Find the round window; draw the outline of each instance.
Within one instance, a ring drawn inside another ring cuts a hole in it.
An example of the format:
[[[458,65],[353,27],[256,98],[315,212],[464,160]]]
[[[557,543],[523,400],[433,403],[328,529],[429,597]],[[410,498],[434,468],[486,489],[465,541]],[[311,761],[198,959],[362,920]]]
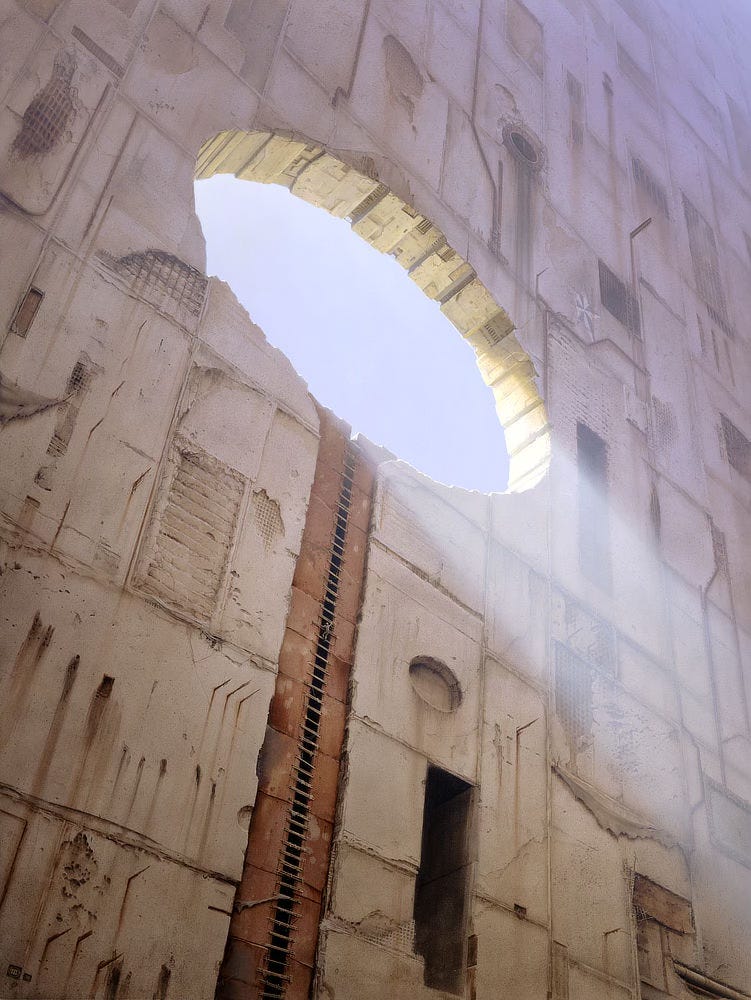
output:
[[[411,684],[420,698],[432,707],[440,711],[448,713],[456,710],[461,702],[462,698],[461,688],[457,678],[447,665],[441,661],[432,657],[422,656],[413,659],[409,666],[409,673]]]
[[[514,156],[531,170],[537,170],[542,166],[543,156],[542,148],[538,140],[532,133],[520,126],[507,126],[504,132],[504,141]]]

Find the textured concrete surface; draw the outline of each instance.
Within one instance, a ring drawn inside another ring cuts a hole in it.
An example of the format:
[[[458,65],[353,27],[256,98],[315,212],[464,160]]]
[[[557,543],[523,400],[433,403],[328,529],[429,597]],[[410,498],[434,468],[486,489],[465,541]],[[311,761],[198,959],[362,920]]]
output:
[[[0,215],[0,528],[2,608],[0,643],[0,996],[18,998],[212,998],[221,968],[228,995],[326,998],[556,998],[742,996],[751,994],[751,535],[751,357],[746,317],[751,307],[751,18],[737,0],[675,4],[637,0],[326,0],[101,0],[0,1]],[[193,178],[220,171],[278,184],[350,221],[357,234],[396,258],[476,349],[480,376],[493,388],[512,457],[512,493],[487,496],[442,487],[363,442],[352,490],[358,512],[343,567],[334,561],[342,469],[304,384],[220,282],[206,278],[203,238],[192,204]],[[282,984],[271,991],[268,967],[290,808],[277,806],[298,766],[289,729],[314,689],[299,672],[325,624],[327,724],[313,753],[312,806],[303,837]],[[457,993],[432,988],[436,957],[415,896],[431,850],[425,800],[429,767],[471,791],[451,828],[456,857],[469,858],[435,938],[456,940],[463,978]],[[250,947],[232,975],[229,928]],[[333,570],[343,580],[329,611],[323,596]]]

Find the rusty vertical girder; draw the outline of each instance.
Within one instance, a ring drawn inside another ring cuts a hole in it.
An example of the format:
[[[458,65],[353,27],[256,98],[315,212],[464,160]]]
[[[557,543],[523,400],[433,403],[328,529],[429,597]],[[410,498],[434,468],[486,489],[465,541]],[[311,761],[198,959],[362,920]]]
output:
[[[359,608],[372,497],[373,470],[356,445],[349,440],[349,428],[322,409],[320,447],[300,553],[293,581],[290,606],[264,744],[258,761],[258,791],[251,819],[243,876],[238,888],[216,995],[219,1000],[305,999],[309,994],[330,855],[346,717],[346,702],[352,658],[355,623]]]

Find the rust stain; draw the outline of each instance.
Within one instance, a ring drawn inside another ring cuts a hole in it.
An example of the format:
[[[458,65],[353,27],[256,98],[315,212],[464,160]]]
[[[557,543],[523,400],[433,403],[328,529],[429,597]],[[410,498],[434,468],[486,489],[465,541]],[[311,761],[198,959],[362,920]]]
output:
[[[125,817],[123,821],[124,825],[127,825],[137,798],[145,764],[145,757],[141,756],[137,767],[135,783],[125,815]]]
[[[84,739],[83,752],[74,777],[71,792],[71,801],[75,800],[81,789],[81,783],[84,777],[89,778],[89,790],[85,800],[87,805],[90,794],[102,792],[102,778],[109,762],[109,758],[114,742],[120,712],[114,712],[117,706],[111,703],[111,695],[114,687],[115,679],[108,675],[103,675],[101,682],[92,694],[84,726]],[[113,716],[109,719],[110,731],[110,745],[106,745],[101,739],[108,716]],[[91,768],[88,762],[96,742],[100,743],[99,750]]]
[[[171,976],[171,969],[166,965],[162,965],[158,978],[156,991],[155,1000],[166,1000]]]
[[[104,1000],[117,1000],[122,971],[122,955],[115,959],[110,965],[105,988]]]
[[[200,841],[197,853],[197,859],[200,860],[203,856],[210,829],[215,806],[216,794],[216,782],[212,781],[208,808],[205,815]]]
[[[162,783],[167,770],[167,759],[163,758],[160,762],[159,772],[152,795],[151,800],[143,827],[144,833],[148,834],[152,824],[154,814],[159,797]]]
[[[54,626],[43,627],[40,612],[36,612],[28,632],[19,649],[9,673],[9,689],[5,699],[5,708],[2,715],[4,738],[0,742],[0,747],[5,747],[12,739],[19,719],[23,713],[19,710],[31,693],[31,680],[45,652],[49,647],[54,631]]]
[[[323,885],[330,862],[330,839],[312,833],[312,818],[333,817],[338,793],[338,761],[316,753],[311,783],[309,814],[299,835],[304,840],[299,854],[303,873],[295,884],[280,881],[291,850],[286,819],[288,808],[278,797],[267,801],[280,804],[281,810],[258,808],[265,799],[263,786],[273,786],[282,797],[301,786],[299,763],[312,752],[298,749],[297,739],[284,731],[291,706],[273,716],[273,702],[264,742],[257,764],[259,791],[250,819],[243,880],[238,887],[216,997],[222,1000],[241,995],[249,999],[265,996],[264,981],[277,988],[266,958],[273,948],[275,965],[283,963],[289,996],[308,996],[321,912],[321,893],[310,884],[310,859],[314,852]],[[292,592],[275,691],[277,708],[289,702],[290,682],[306,689],[305,706],[312,697],[314,671],[310,654],[315,648],[325,670],[316,698],[323,704],[329,671],[349,676],[352,650],[335,640],[335,628],[357,620],[365,564],[355,551],[354,533],[347,536],[348,528],[368,530],[373,479],[368,470],[357,469],[365,460],[349,443],[348,428],[321,411],[321,437],[314,481]],[[343,553],[333,565],[334,511],[327,499],[349,510],[349,519],[337,528]],[[351,504],[352,482],[358,474],[363,476],[362,503]],[[246,907],[248,898],[277,903],[258,914]],[[230,747],[230,760],[242,707],[250,694],[237,703]],[[316,709],[327,739],[336,742],[326,713]],[[292,908],[294,929],[285,936],[276,932]],[[351,573],[353,585],[339,590],[338,583],[342,568]],[[297,631],[303,618],[306,623],[303,645]],[[324,604],[335,602],[334,620],[330,609],[324,615]],[[320,550],[324,534],[326,550],[322,559]],[[228,695],[222,715],[222,723],[227,712]],[[336,667],[328,662],[339,657]],[[291,906],[281,905],[292,898]],[[298,961],[303,952],[307,961]]]
[[[121,775],[129,760],[129,749],[127,745],[123,744],[120,760],[114,782],[113,783],[107,808],[107,812],[111,812],[115,798]]]
[[[69,704],[68,699],[76,679],[78,667],[80,663],[80,655],[76,654],[67,665],[64,677],[62,689],[39,761],[32,785],[32,795],[39,796],[46,780],[50,765],[53,759]]]

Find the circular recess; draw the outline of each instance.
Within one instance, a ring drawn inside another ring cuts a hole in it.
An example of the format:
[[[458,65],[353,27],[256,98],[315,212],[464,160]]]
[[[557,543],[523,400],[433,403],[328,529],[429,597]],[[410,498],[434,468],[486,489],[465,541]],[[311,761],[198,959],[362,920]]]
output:
[[[447,713],[455,711],[461,702],[462,694],[458,679],[446,664],[439,660],[428,656],[420,656],[413,659],[409,665],[409,674],[411,683],[415,691],[422,700],[439,711]]]
[[[518,160],[532,170],[538,170],[542,166],[544,157],[542,146],[536,136],[524,127],[517,125],[509,125],[504,130],[504,142]]]

